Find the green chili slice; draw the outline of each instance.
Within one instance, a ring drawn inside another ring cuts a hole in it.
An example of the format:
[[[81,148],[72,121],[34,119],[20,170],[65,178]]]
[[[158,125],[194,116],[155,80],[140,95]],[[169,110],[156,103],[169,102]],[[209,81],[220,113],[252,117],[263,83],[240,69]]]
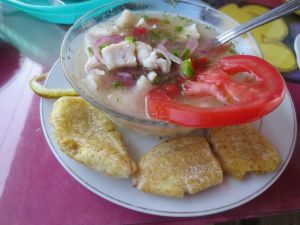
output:
[[[186,78],[190,78],[194,77],[195,73],[192,66],[192,63],[191,59],[185,59],[187,60],[183,60],[181,66],[181,70],[183,74]]]
[[[129,43],[133,43],[137,40],[132,36],[129,36],[125,37],[125,40],[129,42]]]

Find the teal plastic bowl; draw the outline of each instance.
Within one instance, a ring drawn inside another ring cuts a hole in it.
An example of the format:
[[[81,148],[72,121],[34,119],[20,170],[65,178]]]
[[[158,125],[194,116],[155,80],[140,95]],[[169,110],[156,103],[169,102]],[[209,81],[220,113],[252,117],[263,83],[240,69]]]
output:
[[[30,14],[42,20],[49,22],[63,24],[72,24],[80,17],[89,11],[111,1],[108,0],[67,0],[63,1],[57,0],[26,0],[22,1],[16,0],[0,0],[8,5]],[[61,4],[62,1],[65,4]]]

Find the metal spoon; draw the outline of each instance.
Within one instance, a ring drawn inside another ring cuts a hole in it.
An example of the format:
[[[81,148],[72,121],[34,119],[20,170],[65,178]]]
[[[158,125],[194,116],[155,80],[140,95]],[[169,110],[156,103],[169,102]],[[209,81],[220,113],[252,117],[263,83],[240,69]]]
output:
[[[227,31],[216,37],[213,41],[214,44],[219,45],[223,44],[238,36],[247,32],[257,27],[270,22],[276,19],[285,15],[287,15],[299,9],[300,9],[300,0],[290,0],[290,1],[275,8],[264,14],[263,14],[248,22],[240,25],[233,29]]]

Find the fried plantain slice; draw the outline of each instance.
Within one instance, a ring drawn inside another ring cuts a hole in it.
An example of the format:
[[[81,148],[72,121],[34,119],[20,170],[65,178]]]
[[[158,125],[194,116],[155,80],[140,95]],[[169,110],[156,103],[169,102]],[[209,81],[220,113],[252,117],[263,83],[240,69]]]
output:
[[[91,105],[80,97],[61,97],[55,102],[51,116],[51,121],[53,125],[53,133],[62,151],[70,157],[94,170],[113,177],[128,178],[136,169],[136,164],[130,157],[121,135],[117,130],[115,125],[111,121],[103,112]]]
[[[30,80],[29,84],[31,89],[38,95],[45,98],[55,99],[64,96],[78,96],[78,94],[75,90],[71,89],[52,89],[46,88],[39,83],[43,81],[46,79],[47,75],[48,74],[42,74],[40,75],[35,76]]]
[[[197,192],[218,184],[222,183],[223,179],[223,172],[219,163],[214,157],[206,140],[202,137],[183,137],[165,141],[155,146],[141,158],[137,172],[133,175],[133,185],[144,192],[171,197],[183,197],[185,193],[193,194]]]
[[[253,127],[247,123],[246,125],[232,126],[208,129],[208,139],[217,158],[221,164],[224,172],[241,180],[245,179],[249,173],[253,173],[259,175],[267,173],[276,170],[280,163],[280,156],[270,142]]]

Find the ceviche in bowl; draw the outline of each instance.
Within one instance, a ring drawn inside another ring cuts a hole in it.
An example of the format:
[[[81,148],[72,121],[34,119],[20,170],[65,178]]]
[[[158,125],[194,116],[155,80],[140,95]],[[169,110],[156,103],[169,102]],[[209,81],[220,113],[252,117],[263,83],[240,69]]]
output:
[[[186,133],[195,128],[205,128],[240,124],[257,120],[276,109],[283,100],[285,92],[285,84],[280,74],[270,64],[263,60],[258,46],[249,34],[237,38],[231,43],[221,46],[215,46],[211,44],[213,39],[220,33],[238,25],[234,21],[220,12],[202,3],[184,0],[180,1],[165,1],[161,0],[145,1],[127,1],[115,1],[92,11],[81,18],[70,28],[63,42],[61,52],[61,61],[64,73],[67,79],[77,92],[85,99],[111,116],[114,121],[120,124],[145,133],[157,135],[173,135]]]

